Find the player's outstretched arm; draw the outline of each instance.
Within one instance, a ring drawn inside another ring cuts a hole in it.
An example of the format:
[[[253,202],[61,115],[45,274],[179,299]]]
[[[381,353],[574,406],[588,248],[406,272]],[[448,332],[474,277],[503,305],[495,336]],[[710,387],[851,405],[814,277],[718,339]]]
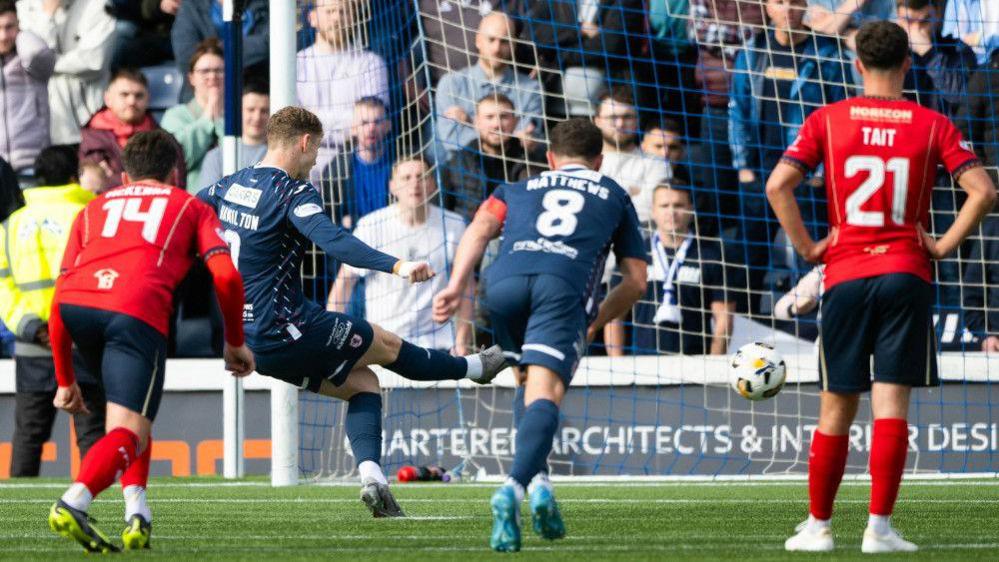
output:
[[[499,235],[502,224],[501,220],[484,206],[476,214],[472,222],[465,231],[457,248],[452,267],[451,276],[447,287],[436,295],[433,302],[433,317],[436,322],[442,323],[448,321],[458,308],[463,299],[475,268],[481,259],[489,241]]]
[[[813,240],[806,229],[796,200],[793,193],[794,189],[802,182],[804,176],[798,168],[780,161],[774,169],[767,182],[766,189],[766,195],[782,227],[795,249],[803,258],[811,263],[816,263],[820,261],[828,245],[829,237],[817,242]]]
[[[72,341],[62,321],[59,306],[59,285],[57,280],[56,295],[53,301],[49,321],[49,333],[58,387],[53,401],[53,405],[72,414],[79,413],[90,413],[86,406],[80,389],[75,379],[72,363]]]
[[[963,172],[957,179],[958,183],[968,196],[961,208],[954,222],[940,239],[935,239],[924,231],[921,231],[925,247],[932,258],[937,259],[943,258],[955,251],[992,209],[996,200],[996,189],[987,172],[980,165]]]
[[[597,317],[588,329],[587,337],[590,342],[596,333],[609,322],[624,315],[642,296],[646,292],[647,278],[647,262],[641,259],[628,257],[619,259],[619,266],[622,276],[622,281],[611,290],[600,305]]]

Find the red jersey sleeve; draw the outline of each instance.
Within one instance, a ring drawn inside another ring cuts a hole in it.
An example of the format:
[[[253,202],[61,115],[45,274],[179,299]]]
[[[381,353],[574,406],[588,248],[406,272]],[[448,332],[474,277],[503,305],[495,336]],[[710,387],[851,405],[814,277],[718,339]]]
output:
[[[965,171],[981,164],[968,143],[964,141],[962,135],[949,119],[942,117],[940,121],[941,125],[937,127],[937,136],[936,143],[938,147],[939,160],[953,177],[957,178]]]
[[[823,160],[823,150],[825,135],[825,118],[826,112],[821,108],[812,113],[807,119],[799,131],[797,138],[784,152],[782,161],[798,168],[807,174],[815,169]]]
[[[206,261],[213,255],[220,253],[230,253],[229,246],[222,237],[223,230],[220,222],[213,209],[198,199],[194,204],[198,212],[197,217],[198,222],[196,232],[197,253]]]

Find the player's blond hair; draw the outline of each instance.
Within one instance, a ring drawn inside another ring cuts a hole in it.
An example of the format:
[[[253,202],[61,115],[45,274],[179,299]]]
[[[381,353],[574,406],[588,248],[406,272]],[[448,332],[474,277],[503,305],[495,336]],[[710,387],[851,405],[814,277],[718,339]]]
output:
[[[270,117],[266,128],[268,145],[274,146],[294,144],[304,135],[309,134],[315,139],[320,139],[323,134],[323,127],[321,122],[315,114],[305,108],[294,106],[290,106],[282,108]]]

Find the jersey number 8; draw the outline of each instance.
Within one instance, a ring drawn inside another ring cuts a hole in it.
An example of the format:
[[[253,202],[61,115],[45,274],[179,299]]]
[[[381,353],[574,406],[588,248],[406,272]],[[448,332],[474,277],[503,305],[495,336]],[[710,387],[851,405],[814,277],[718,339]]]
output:
[[[585,199],[583,195],[575,191],[567,190],[553,190],[546,193],[542,201],[542,205],[545,211],[538,216],[536,223],[536,231],[544,237],[561,236],[568,236],[573,234],[577,227],[578,220],[576,216],[584,207]]]

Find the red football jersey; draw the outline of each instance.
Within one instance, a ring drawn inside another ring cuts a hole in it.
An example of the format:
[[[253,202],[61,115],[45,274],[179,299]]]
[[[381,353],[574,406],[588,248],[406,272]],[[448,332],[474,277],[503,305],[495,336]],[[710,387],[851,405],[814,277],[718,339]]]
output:
[[[980,163],[949,118],[910,101],[857,97],[832,104],[814,111],[803,125],[796,140],[784,153],[784,161],[808,171],[824,163],[830,228],[837,228],[825,256],[824,285],[826,289],[845,281],[892,273],[910,273],[932,283],[930,260],[917,229],[920,224],[928,231],[930,202],[938,165],[942,165],[955,177]]]
[[[173,292],[187,273],[197,255],[205,259],[219,252],[229,253],[218,218],[210,207],[185,191],[170,186],[134,183],[113,189],[89,203],[76,218],[63,259],[57,302],[123,313],[142,320],[166,335],[173,305]]]

